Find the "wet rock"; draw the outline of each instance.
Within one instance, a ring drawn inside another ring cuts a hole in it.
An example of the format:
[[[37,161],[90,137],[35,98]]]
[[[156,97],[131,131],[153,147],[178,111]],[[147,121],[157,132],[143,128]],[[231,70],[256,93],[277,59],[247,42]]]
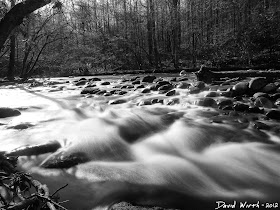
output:
[[[150,93],[151,90],[148,88],[146,88],[142,90],[141,93]]]
[[[266,78],[260,77],[256,77],[258,78],[254,78],[250,80],[249,85],[249,90],[254,93],[261,90],[262,88],[268,84],[268,82]]]
[[[242,103],[238,103],[234,105],[233,108],[236,112],[237,111],[243,112],[248,111],[249,107],[249,105]]]
[[[159,90],[159,88],[163,87],[161,86],[166,86],[166,84],[168,88],[168,84],[170,86],[172,86],[170,82],[166,81],[160,81],[156,83],[155,90]]]
[[[140,85],[135,88],[137,89],[144,88],[146,86],[142,85]]]
[[[152,83],[156,78],[157,77],[152,75],[149,75],[145,76],[142,80],[142,82]]]
[[[201,89],[197,87],[190,87],[189,92],[191,94],[196,94],[201,92]]]
[[[158,91],[167,91],[172,89],[174,87],[172,85],[168,84],[161,86],[158,88]]]
[[[151,101],[149,100],[143,100],[139,102],[138,105],[139,106],[148,105],[152,105]]]
[[[273,119],[280,120],[280,110],[273,110],[275,109],[268,111],[266,115],[268,118]]]
[[[82,80],[77,82],[74,84],[77,86],[82,86],[86,84],[88,82],[86,80]]]
[[[280,98],[280,93],[276,93],[271,95],[270,94],[269,98],[274,101],[275,101]]]
[[[190,84],[186,82],[180,82],[177,84],[177,88],[180,89],[186,89],[190,87]]]
[[[195,100],[195,105],[207,107],[217,107],[217,105],[216,101],[212,98],[208,98],[204,97],[206,98],[201,98],[196,101]]]
[[[163,99],[152,99],[151,102],[153,104],[159,103],[163,104]]]
[[[109,92],[107,92],[103,95],[106,96],[111,96],[113,94]]]
[[[172,82],[176,82],[178,80],[176,79],[178,78],[174,77],[169,80]]]
[[[27,129],[34,126],[35,125],[33,125],[29,123],[22,123],[15,126],[11,126],[7,128],[9,129],[13,129],[22,130]]]
[[[134,76],[136,77],[133,77],[129,80],[132,82],[136,81],[137,80],[141,78],[138,76]],[[140,82],[140,81],[139,80],[139,82]]]
[[[241,96],[236,96],[232,98],[235,100],[238,101],[243,101],[243,97]]]
[[[220,95],[216,92],[212,91],[208,93],[204,96],[207,97],[216,97]]]
[[[232,106],[233,105],[233,101],[229,99],[222,99],[224,100],[220,100],[217,104],[220,108],[227,106]]]
[[[101,90],[96,93],[94,94],[101,95],[102,95],[106,93],[108,91],[104,90]]]
[[[127,91],[120,91],[119,90],[118,95],[123,95],[127,94]]]
[[[231,105],[227,105],[225,106],[220,106],[217,108],[224,110],[233,110],[233,106]]]
[[[21,112],[19,110],[10,108],[2,107],[0,107],[0,118],[4,118],[9,117],[17,116],[21,115]]]
[[[171,90],[167,92],[166,95],[167,96],[172,96],[176,94],[176,91],[175,90]]]
[[[262,88],[262,92],[266,93],[270,93],[276,91],[278,87],[273,83],[270,83],[268,84]]]
[[[188,79],[188,77],[181,77],[177,79],[178,82],[187,81]]]
[[[171,98],[173,99],[169,99],[166,103],[166,105],[172,105],[179,104],[180,103],[180,99],[178,98]]]
[[[242,95],[246,93],[247,93],[249,86],[248,82],[241,82],[237,83],[237,84],[233,86],[232,91],[233,91],[233,95],[236,96]]]
[[[271,108],[274,106],[272,102],[268,99],[264,97],[259,97],[255,100],[254,105],[258,107]]]
[[[133,81],[132,83],[133,85],[138,84],[140,84],[140,81],[138,79],[137,81]]]
[[[101,79],[99,78],[93,77],[95,78],[91,78],[87,81],[92,81],[90,82],[95,81],[101,81]]]
[[[195,83],[194,86],[195,87],[199,88],[201,90],[205,88],[206,86],[204,82],[200,81],[199,81]]]
[[[116,90],[112,90],[108,92],[112,94],[117,94],[115,93],[119,90],[114,89]]]
[[[259,98],[257,97],[262,97],[269,98],[269,95],[266,93],[260,92],[258,92],[254,94],[253,97],[255,99]]]
[[[126,103],[127,101],[123,99],[115,99],[117,100],[112,100],[108,102],[109,105],[113,105],[118,104]]]
[[[263,114],[264,113],[264,109],[260,109],[259,107],[255,106],[251,106],[248,108],[248,112],[251,113],[258,113]]]
[[[110,85],[110,82],[106,81],[99,84],[105,86],[107,85]]]
[[[258,121],[254,122],[253,121],[252,125],[255,129],[270,130],[270,126],[267,125],[267,124],[260,122],[256,122]]]
[[[81,92],[81,94],[94,94],[98,92],[99,91],[101,91],[97,88],[91,87],[88,87],[84,88]]]

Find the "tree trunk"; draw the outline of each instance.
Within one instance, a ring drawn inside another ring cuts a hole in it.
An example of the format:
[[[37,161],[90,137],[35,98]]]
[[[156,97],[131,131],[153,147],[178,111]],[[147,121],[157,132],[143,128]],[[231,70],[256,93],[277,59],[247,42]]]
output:
[[[14,73],[15,61],[15,57],[16,37],[14,33],[10,36],[10,52],[9,65],[7,75],[8,80],[14,80]],[[11,0],[11,7],[12,9],[15,5],[15,0]]]
[[[0,51],[10,34],[16,26],[20,25],[23,21],[24,17],[38,9],[50,3],[52,1],[50,0],[27,0],[17,4],[1,19],[0,24]]]

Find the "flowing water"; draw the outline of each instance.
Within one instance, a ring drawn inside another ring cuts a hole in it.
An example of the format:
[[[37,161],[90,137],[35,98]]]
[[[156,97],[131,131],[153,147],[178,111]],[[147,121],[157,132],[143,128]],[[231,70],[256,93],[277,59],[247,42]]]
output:
[[[219,110],[214,106],[198,106],[196,102],[210,92],[218,90],[218,86],[213,85],[208,89],[191,95],[189,89],[176,89],[176,94],[168,96],[157,91],[142,93],[143,88],[127,88],[124,95],[113,94],[108,96],[100,95],[80,95],[83,86],[74,85],[78,78],[55,78],[47,80],[36,80],[45,84],[39,86],[27,84],[0,86],[1,107],[17,108],[22,114],[18,116],[0,119],[0,151],[10,151],[22,146],[43,144],[57,141],[62,146],[57,152],[20,158],[19,167],[29,172],[53,191],[67,183],[68,187],[60,193],[62,200],[69,200],[64,206],[70,209],[92,209],[99,206],[108,206],[119,201],[126,201],[141,205],[158,206],[187,209],[192,206],[196,209],[213,209],[219,200],[229,203],[236,201],[260,202],[262,208],[268,203],[278,204],[280,188],[280,136],[270,131],[254,128],[251,119],[257,118],[262,119],[259,114],[232,114]],[[118,76],[100,77],[103,81],[110,81],[109,85],[101,85],[101,81],[94,82],[99,88],[109,91],[132,82],[121,80]],[[39,165],[42,164],[48,167],[58,164],[55,168],[67,168],[65,169],[44,169]],[[77,165],[70,163],[74,155],[81,164]],[[141,102],[154,100],[163,101],[149,105]],[[268,120],[268,124],[279,125],[278,121]],[[216,96],[214,100],[221,100],[222,96]],[[189,83],[194,82],[194,78],[190,76]],[[63,166],[68,157],[70,162]],[[147,87],[153,84],[142,83]],[[123,103],[111,103],[117,100]]]

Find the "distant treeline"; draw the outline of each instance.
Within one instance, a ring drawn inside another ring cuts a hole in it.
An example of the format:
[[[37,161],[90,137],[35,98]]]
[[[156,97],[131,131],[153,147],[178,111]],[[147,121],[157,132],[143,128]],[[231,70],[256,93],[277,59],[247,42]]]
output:
[[[33,74],[53,76],[76,75],[105,72],[123,69],[166,69],[196,68],[202,64],[212,67],[224,68],[239,67],[280,68],[280,0],[166,0],[162,1],[154,0],[67,0],[56,3],[54,7],[47,6],[34,13],[30,14],[24,21],[13,33],[15,40],[14,45],[11,39],[6,43],[6,47],[0,52],[0,75],[5,76],[10,60],[10,51],[14,47],[15,55],[16,74],[29,76]],[[4,16],[10,5],[4,10],[3,4],[0,15]]]

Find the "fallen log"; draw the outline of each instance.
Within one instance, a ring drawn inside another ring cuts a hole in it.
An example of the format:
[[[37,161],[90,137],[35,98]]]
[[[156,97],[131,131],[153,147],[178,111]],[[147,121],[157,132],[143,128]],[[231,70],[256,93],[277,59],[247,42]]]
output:
[[[229,71],[225,71],[215,72],[210,70],[203,66],[202,66],[199,71],[195,72],[195,74],[197,78],[198,81],[202,81],[208,83],[219,80],[222,78],[234,78],[239,77],[243,78],[250,77],[265,77],[271,79],[276,78],[280,78],[280,70],[245,70]]]

